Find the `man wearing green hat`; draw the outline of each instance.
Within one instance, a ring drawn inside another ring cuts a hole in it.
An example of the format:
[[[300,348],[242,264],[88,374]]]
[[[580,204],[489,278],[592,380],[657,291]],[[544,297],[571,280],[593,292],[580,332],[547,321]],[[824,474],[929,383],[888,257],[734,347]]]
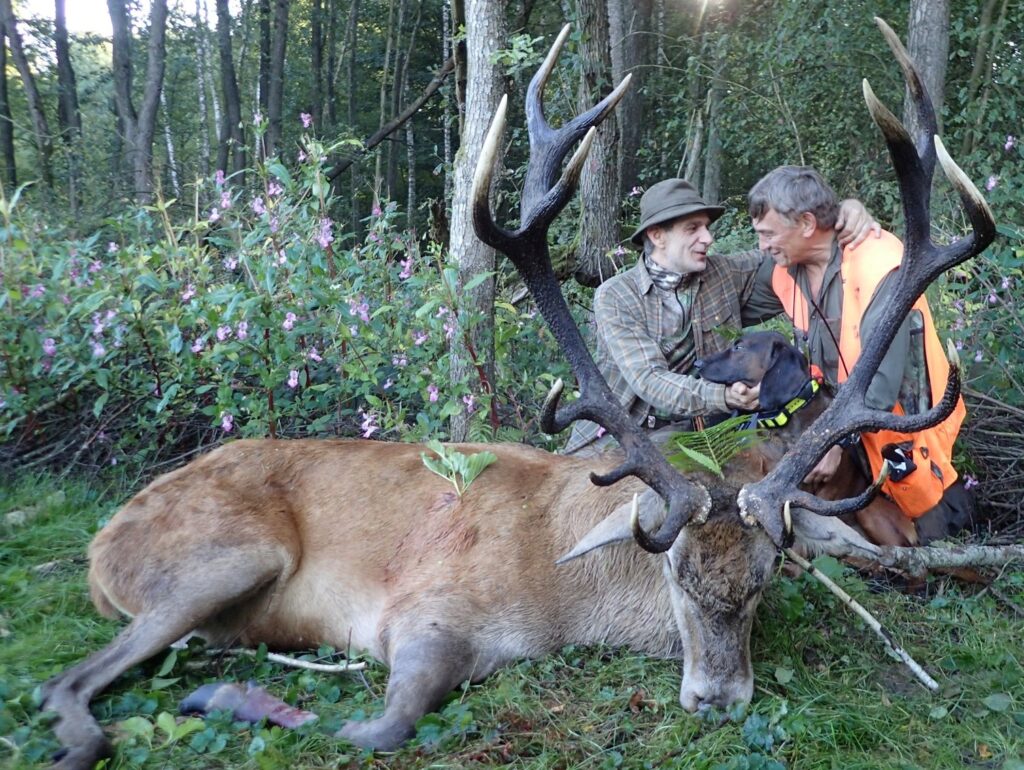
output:
[[[597,332],[597,363],[611,389],[637,423],[653,429],[676,422],[682,430],[690,428],[695,417],[725,414],[735,409],[756,410],[759,388],[737,383],[730,386],[707,382],[689,373],[695,360],[726,348],[741,327],[755,324],[781,313],[783,309],[770,284],[774,263],[770,256],[756,250],[730,256],[707,254],[714,239],[708,228],[725,210],[720,206],[707,204],[692,185],[683,179],[668,179],[654,185],[641,196],[640,224],[630,239],[644,251],[636,266],[604,282],[595,293],[594,304]],[[862,241],[877,225],[859,201],[844,201],[836,227],[840,242]],[[593,445],[603,431],[593,422],[577,421],[564,451],[571,454]]]

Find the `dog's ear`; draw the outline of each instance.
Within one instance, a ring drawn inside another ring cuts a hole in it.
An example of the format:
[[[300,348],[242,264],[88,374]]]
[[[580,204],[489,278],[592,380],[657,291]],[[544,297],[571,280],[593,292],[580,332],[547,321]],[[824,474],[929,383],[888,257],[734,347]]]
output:
[[[759,400],[762,410],[779,409],[798,395],[808,378],[808,367],[807,360],[797,348],[783,341],[774,341],[772,347],[771,360],[768,368],[761,381]]]

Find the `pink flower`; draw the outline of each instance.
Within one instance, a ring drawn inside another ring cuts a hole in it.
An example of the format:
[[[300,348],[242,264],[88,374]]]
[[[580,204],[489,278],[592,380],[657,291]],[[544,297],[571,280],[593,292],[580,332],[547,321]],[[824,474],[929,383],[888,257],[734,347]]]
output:
[[[382,211],[379,204],[375,203],[372,208],[371,213],[373,217],[381,217]]]
[[[303,128],[307,129],[311,127],[312,123],[312,117],[310,114],[302,112],[300,116]]]
[[[235,334],[236,334],[237,339],[241,341],[247,339],[248,333],[248,323],[245,321],[240,321],[237,325]]]
[[[297,387],[299,383],[299,374],[298,370],[290,370],[288,379],[286,383],[288,387],[293,389]]]
[[[266,212],[266,208],[262,197],[257,196],[251,201],[250,205],[255,214],[262,216]]]
[[[116,242],[112,241],[108,242],[107,253],[113,254],[117,252],[119,247]]]
[[[988,295],[988,300],[989,304],[994,305],[998,303],[998,298],[994,292],[993,292]]]
[[[389,377],[385,382],[382,387],[385,390],[390,389],[394,384],[394,383],[393,379]]]
[[[287,257],[284,249],[280,249],[277,253],[277,258],[275,263],[279,266],[283,266],[287,264]],[[273,219],[272,221],[272,230],[273,228]]]
[[[272,233],[277,233],[279,229],[279,220],[277,216],[272,216],[269,221],[269,228]]]
[[[258,111],[254,111],[252,117],[252,121],[254,126],[259,126],[263,119],[262,114]]]
[[[225,432],[230,432],[233,428],[233,415],[227,411],[223,411],[220,416],[221,418],[221,429]]]
[[[322,218],[320,224],[320,229],[316,239],[319,244],[325,250],[334,239],[331,229],[333,224],[331,218]]]
[[[446,306],[442,305],[437,309],[436,317],[440,318],[446,315],[450,311]]]
[[[365,298],[361,296],[359,301],[352,299],[349,300],[349,310],[351,315],[356,316],[364,323],[370,323],[369,310],[369,306]]]
[[[372,412],[362,411],[363,419],[361,424],[362,438],[370,438],[372,434],[380,429],[376,422],[378,417]]]
[[[230,193],[226,190],[221,193],[220,206],[221,210],[226,210],[231,207],[232,202]]]
[[[225,182],[225,172],[221,169],[217,169],[215,175],[215,184],[218,189],[223,186]]]
[[[100,358],[106,354],[106,350],[103,344],[99,341],[93,341],[92,354],[94,358]]]
[[[102,335],[105,329],[105,323],[98,312],[93,314],[92,319],[93,325],[92,332],[93,336],[98,336]]]
[[[476,410],[475,398],[473,394],[462,396],[462,400],[466,407],[468,412],[471,414]]]
[[[223,261],[223,266],[228,270],[233,270],[237,267],[238,263],[238,259],[233,256],[228,256]]]
[[[39,298],[44,296],[46,291],[43,284],[37,284],[31,288],[29,292],[29,298]]]
[[[643,191],[643,188],[639,186],[634,186],[629,193],[629,197],[636,197],[642,195]]]
[[[47,338],[42,342],[42,347],[43,353],[47,356],[51,356],[55,355],[56,351],[56,341],[52,338]]]
[[[196,354],[201,353],[205,346],[205,341],[201,338],[197,338],[193,343],[191,347],[191,351]]]
[[[297,161],[300,163],[304,162],[308,156],[304,151],[300,149],[297,155]]]
[[[322,361],[322,357],[320,356],[316,347],[311,347],[307,353],[307,357],[311,360],[318,363]]]
[[[414,345],[419,346],[423,344],[429,338],[429,334],[424,331],[413,331],[413,339]]]
[[[619,244],[614,251],[614,256],[620,257],[626,255],[626,250]]]
[[[969,490],[979,485],[979,481],[971,474],[964,474],[964,489]]]
[[[393,355],[392,362],[393,365],[400,368],[407,366],[408,362],[406,356],[403,354],[397,354]]]
[[[216,333],[216,337],[218,341],[224,341],[230,337],[232,333],[232,328],[228,325],[222,325],[217,328]]]
[[[292,330],[297,319],[297,317],[295,313],[288,311],[282,324],[282,328],[288,331]]]
[[[436,385],[432,383],[427,387],[428,397],[430,402],[436,402],[439,397],[439,391]]]
[[[399,275],[399,278],[403,280],[410,278],[412,274],[413,257],[409,256],[406,260],[401,260],[400,263],[402,270]]]
[[[97,260],[90,263],[89,272],[93,273],[101,271],[103,267],[102,263]]]
[[[1004,145],[1004,151],[1010,151],[1016,144],[1016,138],[1012,135],[1007,135],[1006,141]]]
[[[447,340],[451,340],[455,336],[456,330],[456,323],[454,318],[450,318],[444,322],[443,327],[445,332],[445,336]]]
[[[208,219],[211,224],[217,222],[220,218],[220,213],[217,207],[212,207]]]
[[[994,175],[990,175],[990,176],[986,182],[986,190],[990,191],[994,189],[998,184],[998,176]]]
[[[980,349],[975,353],[974,361],[979,363],[983,361],[983,353]]]
[[[186,291],[181,294],[181,298],[182,302],[187,302],[196,296],[196,289],[195,285],[190,283],[186,286]]]
[[[275,197],[281,195],[283,192],[283,188],[278,181],[271,181],[268,185],[267,192],[270,197]]]
[[[1002,278],[1001,287],[1004,291],[1005,290],[1010,288],[1012,282],[1010,277],[1005,276]]]

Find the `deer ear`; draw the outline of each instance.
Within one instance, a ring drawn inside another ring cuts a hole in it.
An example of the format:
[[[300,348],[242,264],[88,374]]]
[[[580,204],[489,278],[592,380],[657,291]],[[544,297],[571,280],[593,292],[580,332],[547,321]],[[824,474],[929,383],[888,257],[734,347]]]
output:
[[[572,549],[557,560],[556,564],[561,565],[592,551],[608,545],[634,539],[631,523],[632,499],[617,508],[582,537]],[[646,532],[657,531],[665,518],[665,505],[661,497],[654,490],[649,489],[639,496],[638,505],[640,516],[640,522]]]
[[[778,341],[773,344],[771,364],[762,378],[759,399],[762,410],[779,409],[798,395],[808,379],[808,366],[805,358],[794,346]]]

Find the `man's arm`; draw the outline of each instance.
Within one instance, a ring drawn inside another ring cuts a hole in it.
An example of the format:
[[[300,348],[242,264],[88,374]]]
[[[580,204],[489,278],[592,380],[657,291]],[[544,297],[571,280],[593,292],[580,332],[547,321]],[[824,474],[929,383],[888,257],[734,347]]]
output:
[[[594,308],[598,335],[602,338],[612,359],[623,375],[633,393],[660,413],[668,415],[699,415],[729,411],[725,398],[726,386],[708,382],[695,377],[671,371],[657,341],[646,333],[645,322],[636,298],[609,284],[605,284],[596,292]]]

